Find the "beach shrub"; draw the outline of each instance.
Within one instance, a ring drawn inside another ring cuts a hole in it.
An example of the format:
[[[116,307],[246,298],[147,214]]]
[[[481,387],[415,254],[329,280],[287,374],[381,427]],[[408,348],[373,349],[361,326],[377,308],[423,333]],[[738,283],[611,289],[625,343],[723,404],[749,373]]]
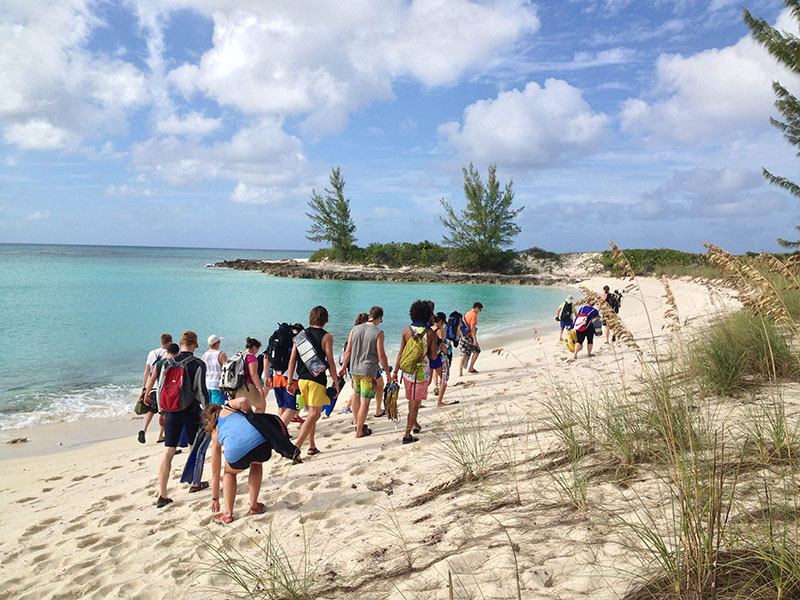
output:
[[[694,271],[706,268],[708,264],[704,255],[663,248],[657,249],[625,249],[624,253],[634,274],[639,275],[660,274],[660,270],[669,270],[671,275],[695,275]],[[617,264],[617,260],[612,251],[604,251],[600,258],[601,264],[615,276],[620,275],[622,270]]]
[[[706,329],[696,341],[692,350],[692,362],[704,388],[712,392],[725,395],[732,394],[745,388],[748,383],[769,381],[777,377],[787,377],[798,372],[798,361],[786,340],[779,332],[775,324],[746,309],[729,315]]]
[[[545,250],[539,247],[534,246],[519,253],[521,257],[528,257],[541,260],[549,260],[558,262],[562,262],[562,256],[561,254]]]

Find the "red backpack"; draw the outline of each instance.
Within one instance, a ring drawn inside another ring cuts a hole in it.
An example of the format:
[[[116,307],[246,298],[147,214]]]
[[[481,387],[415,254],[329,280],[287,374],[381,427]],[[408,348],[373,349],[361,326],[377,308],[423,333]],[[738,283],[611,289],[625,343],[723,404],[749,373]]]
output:
[[[191,381],[188,366],[191,361],[199,359],[193,356],[189,356],[177,362],[174,358],[169,358],[164,361],[158,381],[157,392],[157,400],[160,412],[177,412],[187,409],[202,393],[198,378],[203,376],[201,368],[195,369],[195,382]]]

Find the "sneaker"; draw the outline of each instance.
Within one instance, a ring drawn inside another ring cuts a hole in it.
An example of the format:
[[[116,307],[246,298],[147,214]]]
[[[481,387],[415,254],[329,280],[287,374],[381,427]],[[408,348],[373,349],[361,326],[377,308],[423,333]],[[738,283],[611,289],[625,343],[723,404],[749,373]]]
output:
[[[139,443],[144,444],[146,440],[145,439],[145,432],[142,430],[141,429],[138,433],[138,438]]]
[[[292,422],[297,423],[303,424],[306,421],[302,417],[296,416],[292,419]]]

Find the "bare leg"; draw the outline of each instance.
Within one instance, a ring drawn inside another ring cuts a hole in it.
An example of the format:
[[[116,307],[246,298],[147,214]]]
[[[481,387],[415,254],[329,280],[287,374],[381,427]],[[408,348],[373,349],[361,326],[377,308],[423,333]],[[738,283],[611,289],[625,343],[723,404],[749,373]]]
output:
[[[153,416],[157,413],[155,413],[148,411],[145,417],[145,421],[144,423],[143,430],[146,434],[147,429],[153,418]]]
[[[359,408],[356,418],[356,437],[363,437],[363,429],[367,416],[369,412],[370,400],[369,398],[364,398],[359,395],[357,395]],[[354,409],[354,415],[356,414]]]
[[[446,406],[446,405],[443,401],[443,397],[445,393],[447,387],[447,383],[442,383],[440,386],[438,398],[437,402],[437,406],[441,407],[442,406]]]
[[[317,421],[319,420],[321,413],[321,407],[316,407],[308,406],[308,414],[305,421],[301,427],[299,436],[295,445],[299,448],[301,448],[306,438],[309,438],[310,448],[315,448],[314,435]]]
[[[462,355],[460,359],[459,368],[459,377],[463,376],[463,371],[464,365],[467,360],[470,357],[466,355]]]
[[[248,479],[249,495],[250,506],[252,510],[257,506],[258,498],[262,483],[263,475],[262,463],[254,462],[250,464],[250,471]]]
[[[159,497],[167,498],[167,485],[173,457],[174,457],[176,451],[176,447],[167,447],[160,464],[158,476],[159,492]]]
[[[591,343],[587,343],[587,354],[590,355],[592,354],[592,350],[593,344]]]
[[[573,358],[576,359],[579,352],[582,348],[582,346],[581,344],[576,342],[574,346]]]
[[[480,353],[476,352],[472,354],[469,370],[470,371],[474,370],[474,366],[478,358]]]
[[[375,397],[376,401],[375,416],[377,416],[381,413],[382,407],[382,403],[385,386],[384,379],[380,377],[375,380],[374,390],[376,395]]]
[[[283,412],[280,416],[281,419],[287,427],[292,421],[299,413],[299,410],[296,410],[284,408]]]
[[[226,462],[225,467],[225,472],[223,476],[223,489],[224,513],[233,515],[233,511],[237,488],[237,480],[236,475],[243,471],[232,469]]]

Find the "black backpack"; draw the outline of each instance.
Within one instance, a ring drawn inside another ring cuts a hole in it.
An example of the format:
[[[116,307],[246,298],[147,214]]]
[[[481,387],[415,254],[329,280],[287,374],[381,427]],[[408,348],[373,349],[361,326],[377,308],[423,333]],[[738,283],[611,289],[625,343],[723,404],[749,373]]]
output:
[[[559,316],[559,320],[562,322],[568,322],[572,320],[572,314],[573,304],[565,302],[560,315]]]
[[[607,294],[606,302],[611,308],[615,313],[619,311],[620,307],[622,294],[616,290],[612,293]]]
[[[286,323],[280,323],[268,340],[268,346],[266,352],[272,369],[276,371],[287,371],[293,345],[293,338],[294,334],[290,326]]]
[[[457,341],[463,336],[469,334],[469,328],[463,320],[463,315],[457,311],[453,311],[450,315],[445,328],[445,335],[447,339],[453,342]]]

